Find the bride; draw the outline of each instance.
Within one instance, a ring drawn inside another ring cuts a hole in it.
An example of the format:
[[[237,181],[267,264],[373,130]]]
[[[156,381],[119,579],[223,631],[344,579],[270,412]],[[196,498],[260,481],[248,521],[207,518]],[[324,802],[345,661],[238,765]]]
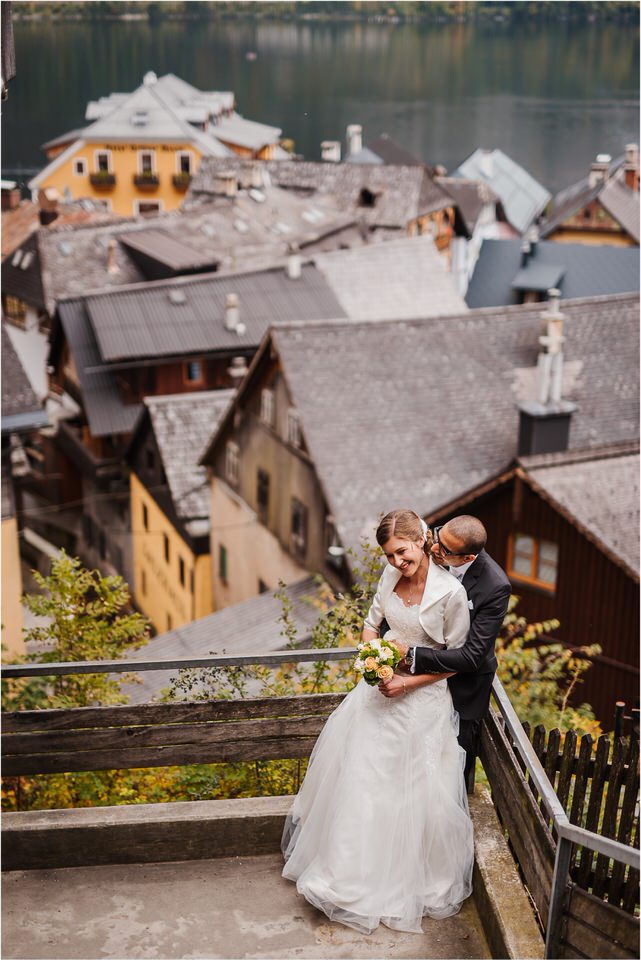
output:
[[[389,683],[404,685],[400,696],[387,697],[362,679],[327,720],[311,756],[306,776],[287,818],[281,846],[286,860],[283,876],[296,882],[298,892],[331,919],[370,934],[381,922],[400,931],[420,932],[423,915],[441,919],[456,913],[472,892],[473,838],[463,774],[465,755],[457,742],[458,714],[454,711],[447,683],[408,673],[398,673]],[[454,648],[465,643],[470,622],[465,590],[456,578],[430,560],[431,535],[423,521],[411,510],[396,510],[384,517],[375,535],[388,561],[364,625],[363,641],[375,638],[384,617],[392,630],[385,637],[413,645]]]

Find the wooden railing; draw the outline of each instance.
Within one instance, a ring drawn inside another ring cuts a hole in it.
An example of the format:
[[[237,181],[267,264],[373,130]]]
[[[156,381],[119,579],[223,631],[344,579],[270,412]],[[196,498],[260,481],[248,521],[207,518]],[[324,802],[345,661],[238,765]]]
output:
[[[577,735],[568,732],[560,751],[561,733],[555,729],[546,737],[544,728],[536,727],[532,744],[528,729],[521,725],[500,683],[495,679],[492,695],[499,712],[491,711],[483,725],[480,755],[489,782],[494,803],[546,933],[546,957],[639,957],[638,881],[639,877],[638,822],[639,760],[638,740],[616,741],[610,762],[610,738],[600,737],[594,757],[591,737],[582,737],[577,757]]]
[[[638,826],[638,742],[618,740],[611,755],[609,738],[600,738],[593,757],[591,738],[566,734],[562,751],[560,732],[535,730],[532,741],[517,717],[500,682],[495,678],[493,692],[495,707],[483,723],[480,753],[498,815],[501,819],[546,934],[546,957],[638,957],[638,894],[632,894],[639,875]],[[342,701],[342,693],[306,696],[16,712],[3,715],[2,751],[4,775],[15,777],[53,772],[308,757],[328,715]],[[4,678],[75,673],[104,673],[285,663],[352,658],[356,650],[340,648],[328,650],[296,650],[262,656],[20,665],[3,668]]]

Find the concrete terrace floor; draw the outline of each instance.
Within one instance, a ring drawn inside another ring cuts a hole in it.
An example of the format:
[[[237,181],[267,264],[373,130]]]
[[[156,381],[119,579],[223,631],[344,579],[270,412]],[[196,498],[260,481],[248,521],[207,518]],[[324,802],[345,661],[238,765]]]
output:
[[[152,958],[158,960],[173,958],[332,958],[421,958],[427,960],[434,958],[487,958],[491,956],[472,897],[457,916],[440,921],[424,919],[423,934],[402,933],[381,926],[369,937],[327,919],[297,894],[294,884],[281,878],[282,860],[279,854],[252,857],[8,872],[2,876],[2,955],[5,960],[48,958],[90,960],[97,958]]]

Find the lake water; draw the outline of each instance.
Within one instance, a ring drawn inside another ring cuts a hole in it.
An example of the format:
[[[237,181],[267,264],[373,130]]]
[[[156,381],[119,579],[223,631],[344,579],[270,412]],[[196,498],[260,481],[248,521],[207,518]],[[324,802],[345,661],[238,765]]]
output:
[[[384,131],[431,164],[441,163],[451,171],[478,146],[502,148],[553,192],[582,177],[598,152],[620,155],[626,143],[639,141],[639,25],[604,23],[579,25],[559,21],[518,25],[505,23],[423,25],[358,23],[261,22],[248,20],[201,23],[185,22],[15,22],[17,77],[10,83],[8,100],[2,106],[2,175],[25,180],[45,164],[40,144],[68,130],[83,126],[86,101],[117,91],[132,91],[147,71],[173,72],[202,89],[233,89],[241,114],[280,127],[308,159],[319,159],[321,139],[344,139],[347,123],[362,123],[365,143]],[[246,60],[248,50],[258,53],[255,61]]]

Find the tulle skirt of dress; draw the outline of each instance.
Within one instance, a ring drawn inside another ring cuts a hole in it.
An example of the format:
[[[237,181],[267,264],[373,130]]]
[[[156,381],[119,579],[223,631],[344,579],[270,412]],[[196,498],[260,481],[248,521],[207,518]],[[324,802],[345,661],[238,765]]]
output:
[[[473,834],[463,776],[465,754],[457,742],[458,719],[445,681],[415,690],[403,697],[387,699],[362,679],[328,720],[314,748],[305,779],[287,818],[281,847],[286,861],[283,876],[296,882],[298,892],[330,918],[369,934],[381,923],[403,931],[420,932],[423,915],[441,919],[456,913],[472,891]]]

